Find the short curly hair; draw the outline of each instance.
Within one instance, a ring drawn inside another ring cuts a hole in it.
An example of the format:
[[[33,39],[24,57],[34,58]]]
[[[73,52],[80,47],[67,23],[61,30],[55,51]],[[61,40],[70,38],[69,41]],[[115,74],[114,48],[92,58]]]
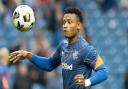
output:
[[[67,7],[64,11],[64,14],[73,13],[71,14],[76,14],[78,17],[81,23],[83,23],[83,17],[81,11],[79,9],[72,7],[68,8]]]

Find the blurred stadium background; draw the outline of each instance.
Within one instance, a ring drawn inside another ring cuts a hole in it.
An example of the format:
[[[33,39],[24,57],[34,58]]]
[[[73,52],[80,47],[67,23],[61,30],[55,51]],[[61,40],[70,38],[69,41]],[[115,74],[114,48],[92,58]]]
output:
[[[77,7],[83,11],[85,23],[83,29],[82,35],[92,44],[95,46],[103,58],[106,65],[107,65],[109,74],[109,79],[101,84],[92,87],[92,89],[128,89],[128,0],[0,0],[0,50],[2,50],[3,47],[8,48],[9,52],[12,52],[16,50],[22,49],[34,52],[42,56],[49,56],[55,49],[58,44],[63,38],[63,34],[61,30],[61,26],[63,14],[63,10],[67,7],[71,6],[73,7]],[[49,73],[44,71],[42,71],[37,68],[28,61],[22,61],[18,63],[14,64],[8,63],[8,61],[5,62],[1,61],[1,63],[7,64],[6,72],[8,76],[9,84],[10,89],[63,89],[62,85],[61,66],[55,70]],[[17,5],[21,4],[26,4],[31,6],[34,10],[36,18],[36,22],[34,26],[31,31],[25,33],[17,31],[14,27],[12,23],[12,14]],[[8,51],[4,51],[4,55],[3,57],[3,51],[0,51],[0,56],[0,60],[6,59],[8,55]]]

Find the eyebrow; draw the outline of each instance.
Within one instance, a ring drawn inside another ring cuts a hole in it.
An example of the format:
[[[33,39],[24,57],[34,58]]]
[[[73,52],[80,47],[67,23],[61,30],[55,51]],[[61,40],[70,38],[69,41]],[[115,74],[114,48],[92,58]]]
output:
[[[63,21],[66,20],[73,20],[71,19],[63,19]]]

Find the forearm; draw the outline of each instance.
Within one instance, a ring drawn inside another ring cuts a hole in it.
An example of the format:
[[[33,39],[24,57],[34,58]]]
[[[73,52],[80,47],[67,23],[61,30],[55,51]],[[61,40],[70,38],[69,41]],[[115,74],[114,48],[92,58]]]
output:
[[[108,78],[108,75],[105,67],[104,66],[103,64],[102,66],[101,66],[95,70],[95,71],[94,75],[89,78],[90,79],[85,80],[86,87],[87,86],[92,86],[98,84],[102,82]],[[88,82],[88,83],[87,84],[87,82]]]
[[[105,68],[101,68],[101,69],[96,70],[95,74],[90,78],[91,82],[91,85],[95,85],[100,83],[108,78],[108,74]]]
[[[30,61],[34,64],[41,69],[48,71],[50,71],[54,69],[54,68],[58,66],[58,63],[53,60],[54,59],[43,57],[41,57],[34,54],[32,54]]]

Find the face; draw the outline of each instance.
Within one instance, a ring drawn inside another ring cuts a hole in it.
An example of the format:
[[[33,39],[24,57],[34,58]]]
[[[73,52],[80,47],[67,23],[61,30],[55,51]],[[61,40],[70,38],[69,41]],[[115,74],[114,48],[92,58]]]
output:
[[[79,21],[77,16],[74,14],[70,13],[68,14],[64,14],[63,21],[63,30],[65,37],[70,38],[77,36],[78,32],[79,34],[80,25],[80,21]]]

